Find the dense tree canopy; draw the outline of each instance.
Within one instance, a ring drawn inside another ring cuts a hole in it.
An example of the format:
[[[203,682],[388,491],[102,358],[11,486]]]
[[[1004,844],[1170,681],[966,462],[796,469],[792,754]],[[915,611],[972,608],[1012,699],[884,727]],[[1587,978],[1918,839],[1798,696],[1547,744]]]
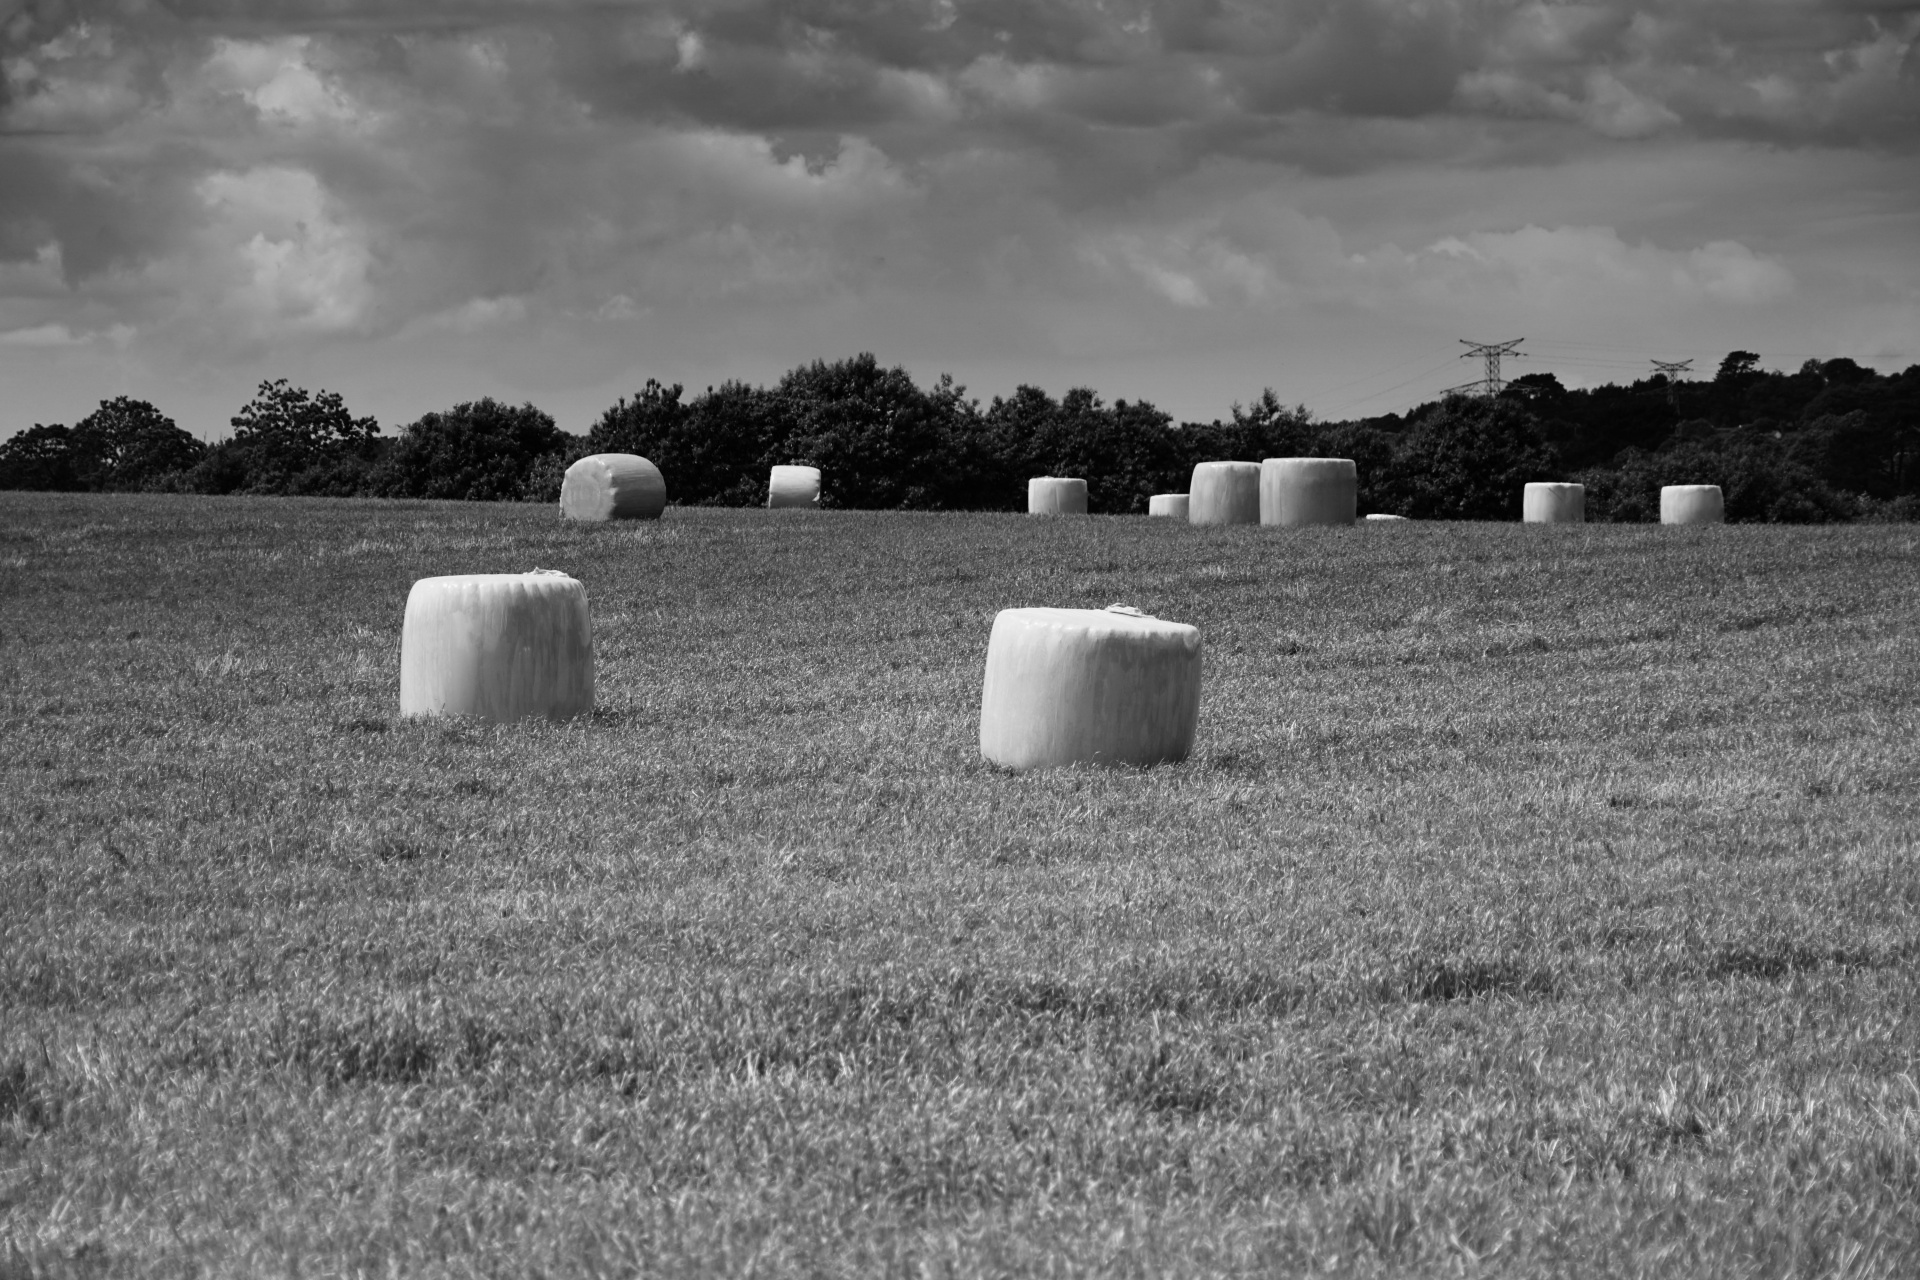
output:
[[[231,419],[232,436],[210,451],[188,479],[187,486],[201,491],[346,496],[369,491],[371,471],[383,448],[377,422],[370,417],[353,418],[338,392],[324,391],[314,395],[283,380],[262,381],[255,397]]]
[[[206,453],[206,446],[149,403],[123,396],[106,401],[74,427],[37,425],[0,444],[0,487],[37,489],[111,491],[141,489],[196,465]]]
[[[606,410],[584,438],[565,433],[540,409],[481,399],[424,415],[392,437],[349,411],[339,395],[269,380],[232,420],[233,437],[209,448],[146,403],[118,397],[75,426],[37,425],[0,444],[0,486],[45,489],[165,488],[212,493],[300,493],[553,502],[567,463],[588,452],[637,452],[661,468],[674,503],[740,505],[761,503],[771,466],[810,462],[824,470],[824,506],[1021,511],[1028,477],[1052,473],[1086,478],[1093,512],[1142,512],[1151,493],[1183,491],[1197,461],[1292,456],[1352,457],[1360,474],[1360,507],[1427,518],[1515,519],[1526,481],[1576,478],[1589,486],[1589,519],[1654,519],[1663,483],[1720,483],[1733,521],[1920,517],[1920,366],[1885,376],[1845,358],[1807,362],[1793,372],[1763,370],[1754,352],[1732,351],[1710,378],[1670,380],[1664,372],[1627,385],[1570,390],[1549,372],[1518,377],[1496,398],[1449,397],[1398,415],[1322,424],[1268,390],[1216,422],[1177,424],[1149,402],[1105,401],[1091,388],[1072,388],[1059,398],[1026,385],[983,406],[945,375],[923,390],[903,368],[882,366],[871,354],[798,366],[769,388],[733,381],[695,395],[654,380]]]
[[[525,496],[537,463],[547,455],[563,451],[571,441],[550,416],[529,404],[516,408],[486,398],[428,414],[408,425],[384,452],[370,479],[370,488],[380,496],[474,500],[518,500]]]

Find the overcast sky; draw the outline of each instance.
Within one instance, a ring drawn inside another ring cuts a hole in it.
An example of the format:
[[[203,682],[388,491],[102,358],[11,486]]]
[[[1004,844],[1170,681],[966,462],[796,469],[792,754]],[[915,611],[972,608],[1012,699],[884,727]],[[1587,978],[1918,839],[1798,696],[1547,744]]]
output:
[[[1527,339],[1507,374],[1550,370],[1570,385],[1634,379],[1658,359],[1692,358],[1706,376],[1729,349],[1753,349],[1773,368],[1841,354],[1890,372],[1920,360],[1920,3],[1838,0],[1505,3],[1483,0],[0,0],[0,433],[83,416],[114,393],[149,399],[193,432],[216,438],[263,378],[334,390],[388,427],[481,395],[538,404],[575,432],[651,376],[698,390],[729,377],[766,384],[797,363],[870,351],[926,383],[949,371],[984,401],[1024,383],[1152,401],[1182,419],[1210,420],[1268,387],[1333,419],[1402,408],[1478,374],[1458,340]]]

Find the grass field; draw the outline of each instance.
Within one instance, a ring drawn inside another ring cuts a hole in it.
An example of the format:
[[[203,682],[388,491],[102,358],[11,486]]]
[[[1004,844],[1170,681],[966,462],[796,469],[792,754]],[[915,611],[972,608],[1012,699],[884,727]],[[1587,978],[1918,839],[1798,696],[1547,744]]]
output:
[[[1235,1274],[1909,1276],[1920,1273],[1920,533],[1911,527],[1396,526],[1285,533],[1133,519],[679,510],[643,527],[567,527],[546,507],[0,494],[0,1275]],[[999,607],[1117,603],[1200,625],[1208,648],[1198,748],[1181,766],[1010,775],[978,760],[977,711],[986,634]],[[567,725],[406,722],[395,717],[401,607],[417,576],[562,568],[587,584],[596,626],[598,711]]]

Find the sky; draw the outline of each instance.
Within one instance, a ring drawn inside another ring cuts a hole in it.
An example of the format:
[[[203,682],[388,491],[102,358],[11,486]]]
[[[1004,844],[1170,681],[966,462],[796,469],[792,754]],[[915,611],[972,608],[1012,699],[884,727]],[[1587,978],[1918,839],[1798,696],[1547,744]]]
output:
[[[1673,359],[1706,376],[1735,348],[1776,369],[1841,355],[1889,373],[1920,361],[1920,4],[1856,0],[1608,0],[1580,3],[1416,0],[0,0],[0,437],[40,422],[74,422],[115,394],[149,400],[194,434],[215,440],[263,379],[334,391],[388,428],[481,396],[538,406],[576,433],[652,377],[697,392],[731,378],[766,385],[800,363],[871,353],[928,385],[947,372],[984,402],[1024,384],[1151,402],[1180,420],[1211,421],[1268,389],[1328,420],[1401,410],[1482,373],[1462,342],[1523,341],[1504,373],[1552,372],[1569,386],[1630,381]]]

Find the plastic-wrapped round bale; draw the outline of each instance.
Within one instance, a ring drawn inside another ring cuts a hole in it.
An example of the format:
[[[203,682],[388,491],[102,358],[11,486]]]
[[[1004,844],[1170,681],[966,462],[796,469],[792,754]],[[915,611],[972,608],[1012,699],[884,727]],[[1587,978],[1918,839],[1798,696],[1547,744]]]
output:
[[[1269,458],[1261,462],[1259,484],[1261,524],[1288,527],[1354,524],[1357,512],[1357,471],[1353,460],[1332,458]]]
[[[1154,517],[1168,517],[1184,520],[1189,519],[1190,503],[1190,495],[1185,493],[1151,495],[1149,499],[1148,515]]]
[[[585,456],[572,464],[565,473],[560,498],[561,514],[567,518],[595,523],[621,519],[657,519],[663,513],[667,497],[664,479],[657,467],[648,460],[633,454],[608,453]]]
[[[406,604],[401,649],[400,706],[402,716],[470,715],[502,723],[536,715],[558,720],[590,712],[593,706],[593,656],[587,596],[583,584],[561,572],[536,570],[530,573],[457,575],[425,578],[414,582]]]
[[[1583,523],[1585,510],[1585,486],[1577,483],[1531,482],[1524,485],[1523,494],[1523,522],[1552,524],[1567,523]]]
[[[1722,489],[1716,485],[1676,485],[1663,487],[1661,491],[1661,524],[1676,525],[1722,523],[1725,517]]]
[[[1186,758],[1194,741],[1200,696],[1202,644],[1199,629],[1115,605],[1109,609],[1023,608],[1003,610],[995,618],[989,642],[982,699],[980,741],[983,758],[1020,771],[1082,762],[1144,765]]]
[[[1030,478],[1028,485],[1029,515],[1059,515],[1086,514],[1088,507],[1087,482],[1081,478],[1045,476]]]
[[[817,507],[821,491],[822,477],[819,468],[803,465],[775,465],[771,470],[767,504],[768,508]]]
[[[1189,497],[1189,522],[1198,525],[1259,524],[1261,516],[1260,465],[1249,461],[1210,461],[1196,464],[1190,480]]]
[[[1363,518],[1367,521],[1374,522],[1406,522],[1408,518],[1397,514],[1381,513],[1370,513]]]

